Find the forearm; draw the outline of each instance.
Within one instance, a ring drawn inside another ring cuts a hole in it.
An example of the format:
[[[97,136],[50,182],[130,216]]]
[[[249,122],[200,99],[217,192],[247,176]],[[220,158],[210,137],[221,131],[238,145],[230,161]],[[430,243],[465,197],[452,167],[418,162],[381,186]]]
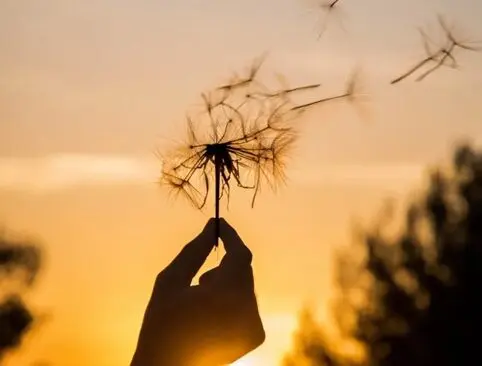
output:
[[[164,366],[164,365],[159,364],[154,361],[155,357],[151,353],[151,355],[145,351],[144,351],[138,347],[135,352],[131,361],[130,366]]]

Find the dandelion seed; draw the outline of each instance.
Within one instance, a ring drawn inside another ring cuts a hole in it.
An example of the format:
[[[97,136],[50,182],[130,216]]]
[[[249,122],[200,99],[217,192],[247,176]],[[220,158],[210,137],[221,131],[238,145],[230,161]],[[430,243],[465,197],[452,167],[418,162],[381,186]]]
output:
[[[330,21],[335,15],[339,15],[340,10],[340,6],[341,0],[308,0],[310,4],[311,12],[314,12],[318,17],[317,30],[317,34],[318,41],[323,35],[327,29]],[[341,17],[339,17],[338,21],[343,30],[343,25],[341,21]]]
[[[345,99],[353,100],[362,94],[360,84],[360,71],[357,69],[355,69],[350,76],[347,82],[346,88],[344,92],[337,94],[318,99],[314,101],[303,104],[298,105],[292,109],[296,110],[303,110],[307,108],[321,105],[330,102]]]
[[[424,49],[427,56],[418,62],[407,71],[398,77],[392,80],[391,84],[397,83],[407,78],[421,69],[428,65],[432,66],[426,70],[417,77],[415,81],[421,81],[434,72],[443,66],[454,68],[458,67],[454,54],[457,48],[474,51],[480,50],[481,48],[473,46],[474,43],[479,43],[466,39],[461,41],[460,37],[455,37],[453,27],[449,26],[444,18],[439,14],[438,19],[439,24],[443,31],[444,35],[444,40],[442,45],[438,45],[421,29],[419,29],[423,44]]]

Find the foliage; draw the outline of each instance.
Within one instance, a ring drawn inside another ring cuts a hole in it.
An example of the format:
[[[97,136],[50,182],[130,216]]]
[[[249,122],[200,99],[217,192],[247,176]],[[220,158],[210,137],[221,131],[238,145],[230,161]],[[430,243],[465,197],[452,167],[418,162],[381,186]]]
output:
[[[0,235],[0,283],[2,287],[0,294],[0,360],[10,351],[20,346],[23,336],[28,332],[32,325],[34,320],[34,316],[23,300],[21,294],[34,284],[40,268],[41,262],[41,253],[39,247],[31,243],[16,241],[8,238],[4,235]]]
[[[480,337],[482,300],[478,295],[482,281],[482,152],[465,145],[455,151],[451,172],[436,171],[432,173],[428,190],[421,199],[411,205],[405,214],[403,231],[391,237],[384,230],[386,221],[380,221],[378,227],[362,234],[361,247],[364,251],[363,260],[358,260],[348,252],[343,252],[338,261],[338,282],[340,289],[336,315],[340,331],[348,338],[358,341],[365,349],[365,363],[373,366],[412,365],[452,365],[477,364],[482,361],[477,345]],[[312,337],[310,346],[297,351],[310,361],[309,365],[346,365],[348,361],[340,361],[325,338]]]

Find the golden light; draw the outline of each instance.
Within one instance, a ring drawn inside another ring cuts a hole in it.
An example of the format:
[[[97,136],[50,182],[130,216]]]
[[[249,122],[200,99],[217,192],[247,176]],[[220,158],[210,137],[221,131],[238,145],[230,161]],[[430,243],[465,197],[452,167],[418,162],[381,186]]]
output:
[[[231,364],[231,366],[260,366],[261,364],[257,362],[253,359],[250,359],[248,356],[247,358],[243,358]]]

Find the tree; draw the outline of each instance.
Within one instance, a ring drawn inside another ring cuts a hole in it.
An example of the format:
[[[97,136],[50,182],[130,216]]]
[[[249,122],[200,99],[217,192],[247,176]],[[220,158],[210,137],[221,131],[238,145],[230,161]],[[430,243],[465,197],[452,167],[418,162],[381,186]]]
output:
[[[482,322],[482,290],[482,151],[477,151],[466,144],[457,148],[453,156],[450,172],[435,171],[431,174],[429,186],[423,197],[410,205],[405,214],[402,231],[393,235],[387,235],[385,220],[380,221],[376,227],[362,233],[358,248],[363,249],[363,257],[349,256],[351,252],[344,252],[338,259],[337,275],[340,292],[335,313],[340,332],[349,339],[357,341],[364,349],[363,364],[376,366],[461,365],[482,363],[482,357],[478,348]],[[306,337],[306,325],[302,323],[295,339],[295,349],[286,358],[285,365],[296,364],[296,360],[305,360],[307,365],[347,365],[356,363],[349,356],[335,353],[326,336]]]
[[[23,300],[21,294],[33,285],[37,277],[41,262],[41,252],[38,246],[28,242],[16,241],[8,238],[2,232],[0,235],[0,282],[1,286],[0,295],[0,363],[6,353],[20,346],[23,337],[31,327],[34,320],[34,316]]]

